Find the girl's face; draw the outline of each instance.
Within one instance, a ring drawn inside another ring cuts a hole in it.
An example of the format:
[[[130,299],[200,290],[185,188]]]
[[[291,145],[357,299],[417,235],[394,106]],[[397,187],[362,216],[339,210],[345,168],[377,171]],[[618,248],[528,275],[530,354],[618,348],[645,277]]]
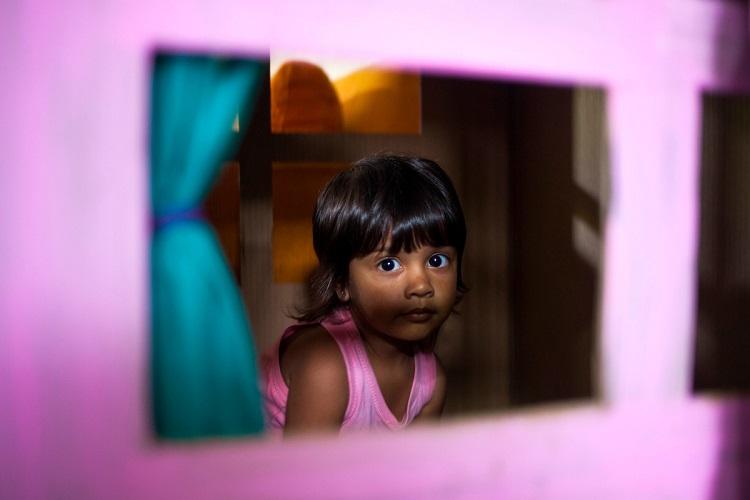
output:
[[[360,328],[399,340],[410,341],[421,341],[438,329],[451,313],[456,301],[457,275],[457,253],[455,247],[442,247],[422,246],[411,252],[402,251],[396,254],[389,254],[386,250],[373,252],[365,256],[353,259],[349,265],[349,282],[342,294],[344,300],[349,300],[352,312]]]

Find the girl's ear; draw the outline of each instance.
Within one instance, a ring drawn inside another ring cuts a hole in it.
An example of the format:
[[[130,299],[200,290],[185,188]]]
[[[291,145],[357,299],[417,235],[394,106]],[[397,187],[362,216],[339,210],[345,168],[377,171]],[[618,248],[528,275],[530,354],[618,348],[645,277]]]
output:
[[[336,293],[338,298],[340,302],[345,303],[349,301],[350,297],[348,290],[348,288],[342,285],[340,285],[336,287]]]

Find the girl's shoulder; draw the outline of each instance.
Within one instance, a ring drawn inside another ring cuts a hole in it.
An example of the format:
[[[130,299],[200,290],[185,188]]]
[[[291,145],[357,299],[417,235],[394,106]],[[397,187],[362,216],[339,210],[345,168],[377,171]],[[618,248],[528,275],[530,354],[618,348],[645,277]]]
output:
[[[336,342],[322,325],[306,325],[300,327],[288,338],[283,355],[280,349],[280,361],[283,375],[289,389],[286,407],[285,432],[319,429],[337,429],[341,426],[349,400],[349,387],[345,362]]]
[[[347,374],[345,362],[337,342],[321,324],[302,325],[291,335],[283,340],[279,348],[279,356],[281,371],[288,386],[295,378],[314,379],[325,379],[327,383],[335,382],[339,385],[346,382]]]

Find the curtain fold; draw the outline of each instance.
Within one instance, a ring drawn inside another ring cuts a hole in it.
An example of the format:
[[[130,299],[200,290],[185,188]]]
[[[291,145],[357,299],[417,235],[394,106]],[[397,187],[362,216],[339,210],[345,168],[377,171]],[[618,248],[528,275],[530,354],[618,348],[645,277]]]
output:
[[[151,201],[155,225],[151,249],[151,300],[152,336],[151,371],[153,415],[156,435],[167,438],[187,438],[252,434],[263,430],[263,415],[254,347],[241,296],[213,231],[200,216],[200,205],[223,164],[231,158],[240,141],[240,135],[231,131],[237,112],[243,125],[250,116],[263,66],[255,61],[228,60],[209,57],[160,55],[155,60],[152,88],[150,159]]]

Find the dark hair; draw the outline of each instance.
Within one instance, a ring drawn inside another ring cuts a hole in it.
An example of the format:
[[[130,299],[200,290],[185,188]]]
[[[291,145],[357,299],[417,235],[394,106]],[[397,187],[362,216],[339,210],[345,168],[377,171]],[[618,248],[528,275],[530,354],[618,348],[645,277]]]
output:
[[[420,158],[382,154],[364,158],[354,163],[351,168],[336,175],[323,189],[317,199],[313,215],[313,245],[320,264],[310,278],[310,296],[308,306],[299,309],[296,319],[304,321],[316,321],[342,305],[336,290],[348,282],[349,261],[382,248],[389,235],[391,239],[388,252],[398,253],[402,250],[410,252],[424,244],[435,246],[454,246],[457,251],[457,290],[459,300],[467,289],[462,278],[461,264],[466,238],[465,220],[457,194],[447,174],[433,161]]]

